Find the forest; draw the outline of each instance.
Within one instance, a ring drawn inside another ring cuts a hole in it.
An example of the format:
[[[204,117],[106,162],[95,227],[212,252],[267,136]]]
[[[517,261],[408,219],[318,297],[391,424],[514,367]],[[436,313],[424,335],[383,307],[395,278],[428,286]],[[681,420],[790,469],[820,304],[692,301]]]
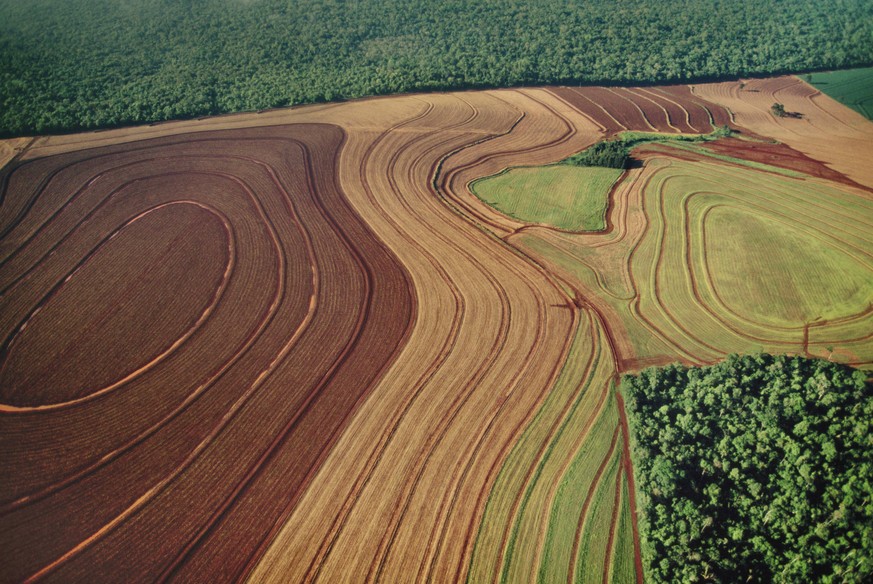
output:
[[[677,82],[850,67],[873,63],[873,3],[863,0],[676,0],[667,11],[656,0],[491,0],[479,3],[466,0],[173,0],[0,0],[0,136],[93,129],[401,92],[546,84],[636,84]]]
[[[730,357],[719,365],[697,368],[677,365],[646,369],[637,376],[625,376],[622,383],[632,431],[634,466],[645,516],[640,520],[647,577],[653,582],[869,582],[873,574],[873,388],[868,373],[824,360],[760,354]]]

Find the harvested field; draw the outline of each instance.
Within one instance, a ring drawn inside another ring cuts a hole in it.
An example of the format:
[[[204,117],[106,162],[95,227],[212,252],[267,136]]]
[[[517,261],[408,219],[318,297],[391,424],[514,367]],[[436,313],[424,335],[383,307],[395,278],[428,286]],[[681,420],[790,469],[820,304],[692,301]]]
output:
[[[709,133],[719,126],[729,124],[729,119],[722,109],[696,99],[688,92],[687,87],[640,88],[557,87],[550,89],[554,94],[597,123],[608,135],[627,130],[673,133]]]
[[[749,80],[742,85],[737,82],[712,83],[695,86],[694,91],[697,96],[732,111],[735,124],[756,134],[782,143],[825,165],[866,188],[873,188],[873,167],[868,162],[873,146],[873,134],[870,130],[870,120],[842,105],[795,77],[778,77],[765,79]],[[786,111],[801,114],[800,118],[791,117],[775,118],[769,110],[774,102],[783,103]]]
[[[860,365],[873,363],[873,175],[848,163],[873,151],[871,124],[793,78],[753,81],[758,93],[728,83],[687,87],[525,89],[397,96],[37,140],[3,169],[0,238],[0,414],[4,472],[0,474],[0,549],[10,560],[0,571],[1,580],[158,580],[528,582],[643,581],[633,472],[621,395],[613,388],[618,374],[673,360],[708,363],[730,352],[768,350],[811,354]],[[470,185],[484,177],[513,178],[513,167],[553,164],[621,130],[704,134],[729,123],[741,135],[705,144],[652,144],[634,151],[642,165],[628,170],[612,189],[603,232],[568,232],[521,214],[510,217],[475,197]],[[788,109],[804,105],[804,120],[775,120],[767,110],[777,94]]]

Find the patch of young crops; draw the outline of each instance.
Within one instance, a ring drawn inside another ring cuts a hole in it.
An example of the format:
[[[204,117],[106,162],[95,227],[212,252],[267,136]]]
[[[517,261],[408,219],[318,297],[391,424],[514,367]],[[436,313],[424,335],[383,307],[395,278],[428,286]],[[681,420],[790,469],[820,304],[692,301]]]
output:
[[[568,231],[596,231],[604,229],[606,225],[605,217],[610,189],[622,174],[621,170],[610,168],[552,165],[543,167],[524,167],[510,169],[498,175],[477,181],[471,185],[472,191],[485,202],[506,214],[527,223],[544,224]]]

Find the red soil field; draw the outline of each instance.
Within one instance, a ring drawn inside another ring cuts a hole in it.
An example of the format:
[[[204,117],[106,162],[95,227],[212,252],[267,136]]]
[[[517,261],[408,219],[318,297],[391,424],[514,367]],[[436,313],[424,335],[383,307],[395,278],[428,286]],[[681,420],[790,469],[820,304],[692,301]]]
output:
[[[871,189],[852,180],[842,173],[832,169],[821,162],[810,157],[782,143],[764,142],[756,142],[731,138],[725,138],[716,141],[704,143],[703,146],[714,152],[799,172],[813,176],[867,190]]]
[[[657,128],[666,128],[673,131],[678,130],[673,123],[664,107],[658,103],[650,96],[637,90],[626,88],[616,88],[611,90],[623,98],[632,101],[637,108],[642,112],[646,122],[646,126],[651,126]]]
[[[179,202],[147,210],[113,233],[51,293],[38,304],[19,328],[20,333],[3,341],[5,359],[0,364],[0,401],[15,406],[38,406],[80,399],[88,395],[89,388],[105,388],[155,362],[192,333],[220,298],[230,260],[229,230],[215,212],[193,204]],[[137,358],[131,359],[130,346],[138,347]]]
[[[717,126],[730,124],[730,118],[726,111],[711,104],[705,105],[691,93],[687,86],[672,87],[626,88],[581,87],[553,87],[548,90],[602,126],[608,136],[625,130],[676,133],[709,133]]]
[[[663,92],[660,87],[652,87],[648,88],[638,88],[636,91],[664,108],[673,126],[683,133],[695,133],[706,129],[710,127],[709,115],[706,110],[698,106],[685,97],[685,99]]]
[[[0,356],[0,446],[4,453],[4,472],[0,479],[0,549],[5,550],[0,580],[94,581],[226,580],[239,578],[296,501],[346,423],[406,341],[416,300],[406,272],[351,208],[337,184],[337,163],[346,134],[334,125],[311,124],[179,135],[14,163],[2,172],[0,271],[2,352]]]
[[[673,85],[648,88],[653,92],[666,96],[677,103],[688,112],[691,126],[699,132],[704,133],[710,131],[713,126],[717,127],[730,125],[732,121],[729,113],[725,109],[710,102],[706,102],[692,93],[691,87],[684,85]]]

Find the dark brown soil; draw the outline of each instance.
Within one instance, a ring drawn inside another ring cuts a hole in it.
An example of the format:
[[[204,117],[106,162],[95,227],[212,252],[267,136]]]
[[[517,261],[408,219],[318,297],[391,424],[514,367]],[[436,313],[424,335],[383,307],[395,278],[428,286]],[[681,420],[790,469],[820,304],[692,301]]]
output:
[[[53,581],[225,581],[238,579],[271,530],[291,509],[345,424],[404,344],[414,310],[414,294],[405,271],[348,205],[337,183],[336,163],[345,137],[340,129],[325,124],[195,133],[79,152],[11,165],[2,171],[0,216],[0,337],[7,340],[1,356],[24,360],[16,367],[37,373],[15,376],[14,392],[4,390],[0,446],[5,456],[0,484],[0,581],[20,581],[37,575]],[[201,324],[196,322],[222,285],[220,297]],[[113,383],[144,364],[152,364],[115,388]],[[154,356],[181,339],[176,348],[156,363]],[[31,316],[35,332],[19,332]],[[77,379],[74,390],[57,379]]]

